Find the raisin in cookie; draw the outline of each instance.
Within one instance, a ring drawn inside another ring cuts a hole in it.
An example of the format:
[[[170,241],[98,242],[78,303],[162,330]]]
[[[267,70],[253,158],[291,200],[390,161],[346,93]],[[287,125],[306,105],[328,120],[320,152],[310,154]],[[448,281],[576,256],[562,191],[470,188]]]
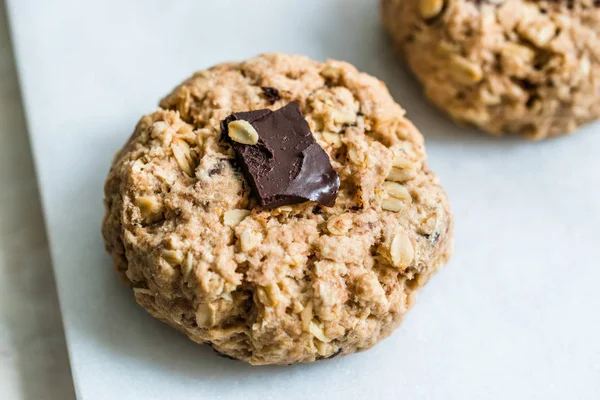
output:
[[[555,1],[507,0],[381,0],[383,23],[413,71],[424,86],[427,97],[456,121],[477,126],[492,134],[517,133],[529,139],[540,139],[572,132],[581,125],[597,118],[600,112],[600,0],[559,0]]]
[[[413,302],[414,293],[451,257],[453,221],[446,195],[428,166],[422,136],[392,99],[383,83],[343,62],[331,61],[320,63],[301,56],[267,54],[239,63],[225,63],[195,74],[160,102],[160,109],[142,118],[128,142],[115,158],[105,186],[104,240],[119,274],[132,286],[137,302],[157,318],[178,329],[194,341],[211,345],[218,353],[254,364],[287,364],[319,360],[367,349],[390,334],[400,323]]]

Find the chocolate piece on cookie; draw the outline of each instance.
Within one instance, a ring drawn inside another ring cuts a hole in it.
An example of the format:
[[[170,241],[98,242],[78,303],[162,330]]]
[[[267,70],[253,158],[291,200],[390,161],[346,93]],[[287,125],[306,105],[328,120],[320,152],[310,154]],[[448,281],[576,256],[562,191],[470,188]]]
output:
[[[152,315],[179,330],[197,343],[209,343],[218,353],[254,364],[286,364],[316,361],[367,349],[394,332],[413,303],[416,293],[449,258],[452,250],[453,222],[447,197],[435,174],[429,169],[422,137],[380,81],[343,62],[331,61],[320,63],[301,56],[267,54],[238,63],[225,63],[195,74],[161,101],[159,110],[141,118],[131,138],[115,158],[105,186],[104,240],[120,276],[131,285],[136,301]],[[278,96],[265,96],[265,87],[276,89]]]
[[[514,133],[536,140],[568,133],[600,116],[600,3],[594,0],[538,0],[381,0],[382,20],[397,48],[423,86],[427,97],[438,107],[447,113],[457,122],[476,126],[494,135]]]
[[[270,208],[307,201],[314,201],[330,207],[334,205],[339,187],[339,176],[332,167],[328,155],[315,140],[306,121],[300,111],[298,103],[293,102],[276,111],[264,110],[236,113],[229,116],[220,124],[224,139],[228,139],[235,152],[247,180],[250,184],[262,207]],[[256,136],[256,141],[243,140],[248,136]],[[248,122],[240,125],[239,122]]]

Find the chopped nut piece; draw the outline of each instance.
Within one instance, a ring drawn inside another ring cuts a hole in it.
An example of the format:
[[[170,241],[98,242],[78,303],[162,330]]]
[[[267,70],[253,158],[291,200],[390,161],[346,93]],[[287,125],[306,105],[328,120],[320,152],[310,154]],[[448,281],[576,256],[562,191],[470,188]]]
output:
[[[267,286],[263,287],[257,287],[257,293],[259,301],[266,306],[271,307],[275,307],[280,303],[279,299],[281,295],[280,289],[276,283],[272,283]]]
[[[531,21],[524,21],[518,25],[517,31],[524,37],[536,45],[536,46],[543,47],[549,43],[556,33],[556,26],[548,19],[539,17]]]
[[[393,167],[390,172],[386,179],[390,181],[397,182],[401,183],[413,179],[416,175],[416,171],[412,169],[401,169]]]
[[[169,127],[167,123],[163,121],[156,121],[152,126],[152,132],[153,136],[159,136],[169,129]]]
[[[327,349],[329,346],[328,344],[318,339],[313,341],[314,344],[316,349],[319,354],[319,355],[323,356],[327,354]]]
[[[329,66],[325,68],[320,72],[320,75],[327,79],[338,80],[340,77],[342,73],[342,69],[335,67]]]
[[[303,309],[301,312],[300,316],[302,321],[302,324],[304,331],[309,331],[311,320],[312,322],[313,314],[313,306],[312,302],[309,302]]]
[[[241,209],[234,209],[226,212],[223,219],[225,225],[233,227],[237,226],[240,223],[251,213],[249,210]]]
[[[135,199],[135,203],[140,209],[141,218],[146,219],[153,216],[161,211],[161,205],[157,197],[153,196],[143,196]]]
[[[191,154],[191,150],[188,143],[181,139],[175,139],[171,144],[171,148],[177,163],[182,170],[189,176],[193,176],[193,169],[195,169],[194,160]]]
[[[197,309],[195,316],[198,327],[205,328],[209,328],[213,326],[215,321],[216,310],[214,306],[208,302],[204,304],[200,304]]]
[[[254,145],[258,143],[259,136],[257,132],[253,126],[249,122],[242,120],[236,120],[228,123],[228,134],[231,139],[239,143],[250,145]]]
[[[414,256],[414,249],[408,235],[403,232],[399,232],[393,237],[390,247],[390,253],[393,263],[396,267],[405,268],[411,264],[413,260]]]
[[[472,85],[479,82],[483,77],[483,72],[480,66],[468,60],[463,57],[455,55],[450,58],[449,69],[450,75],[456,82],[467,85]]]
[[[440,14],[443,8],[444,4],[444,0],[420,0],[419,9],[421,16],[425,19],[430,19],[435,17]]]
[[[580,69],[579,67],[582,76],[584,77],[588,76],[591,70],[591,63],[589,58],[587,57],[585,57],[580,60]]]
[[[435,213],[427,218],[421,221],[418,231],[421,234],[429,235],[433,234],[437,227],[437,217]]]
[[[335,235],[344,235],[349,231],[352,226],[352,222],[351,218],[345,214],[330,218],[327,223],[327,228],[329,232]]]
[[[244,230],[240,236],[240,242],[242,251],[247,252],[253,249],[261,243],[262,239],[262,233],[255,233],[249,230]]]
[[[483,126],[489,121],[490,117],[489,113],[484,109],[462,108],[464,109],[459,109],[452,113],[451,115],[458,120],[467,123],[472,124],[476,126]]]
[[[175,250],[162,250],[161,254],[163,258],[164,259],[169,263],[174,265],[179,264],[183,261],[183,258],[180,251]]]
[[[342,142],[340,134],[329,132],[323,132],[322,136],[325,141],[333,147],[335,148],[339,148],[343,146],[343,142]]]
[[[356,121],[356,114],[352,112],[345,110],[343,111],[336,110],[332,111],[333,121],[338,124],[353,123]]]
[[[402,185],[396,182],[385,181],[383,185],[384,188],[389,195],[395,198],[410,202],[413,200],[408,190]]]
[[[456,44],[445,41],[440,41],[442,42],[437,43],[435,50],[435,54],[439,56],[439,57],[446,58],[452,55],[461,52]]]
[[[265,290],[265,288],[259,287],[256,290],[256,292],[259,302],[267,306],[271,306],[271,302]]]
[[[503,57],[516,58],[523,61],[523,62],[530,63],[534,60],[535,54],[533,50],[528,47],[510,42],[506,42],[501,50],[501,54]]]
[[[350,160],[351,161],[355,164],[359,166],[363,165],[365,161],[365,157],[363,153],[359,152],[356,148],[352,147],[350,147],[348,151],[348,156]]]
[[[383,200],[381,206],[383,210],[391,211],[394,212],[398,212],[404,208],[406,204],[398,198],[390,197]]]
[[[327,338],[321,326],[313,320],[311,320],[309,326],[309,330],[311,334],[321,341],[327,343],[331,341],[331,339]]]
[[[407,158],[401,155],[399,155],[394,158],[392,162],[392,165],[401,169],[410,169],[414,168],[414,163]]]
[[[517,77],[526,77],[528,72],[533,66],[535,56],[535,52],[529,47],[515,43],[507,42],[504,45],[501,51],[501,57],[502,69],[506,74]]]
[[[221,298],[222,298],[230,302],[233,302],[233,297],[231,293],[229,292],[224,292],[223,294],[222,292]]]
[[[184,278],[188,277],[192,269],[193,265],[193,256],[191,251],[190,250],[187,254],[185,261],[182,265],[182,273]]]

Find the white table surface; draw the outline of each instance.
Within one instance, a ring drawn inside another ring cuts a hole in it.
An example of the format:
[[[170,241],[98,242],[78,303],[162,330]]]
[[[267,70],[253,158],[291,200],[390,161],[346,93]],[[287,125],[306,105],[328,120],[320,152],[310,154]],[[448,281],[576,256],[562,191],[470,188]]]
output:
[[[74,394],[50,259],[35,176],[27,138],[27,134],[15,68],[9,38],[3,1],[0,1],[0,324],[0,399],[7,400],[68,400],[74,398]]]
[[[424,102],[419,88],[402,69],[379,28],[376,0],[232,1],[126,1],[9,0],[11,18],[25,102],[76,389],[80,398],[88,400],[123,398],[305,399],[395,398],[454,399],[598,399],[600,395],[600,263],[596,254],[600,238],[600,126],[592,125],[570,137],[533,144],[516,139],[495,139],[455,126]],[[384,80],[426,138],[430,162],[448,191],[456,217],[456,253],[450,265],[428,284],[400,330],[369,352],[310,365],[255,368],[220,358],[146,315],[133,301],[130,291],[118,285],[100,236],[102,186],[112,155],[129,135],[141,114],[154,110],[158,99],[193,71],[215,63],[273,50],[307,54],[315,59],[335,58],[347,60]]]

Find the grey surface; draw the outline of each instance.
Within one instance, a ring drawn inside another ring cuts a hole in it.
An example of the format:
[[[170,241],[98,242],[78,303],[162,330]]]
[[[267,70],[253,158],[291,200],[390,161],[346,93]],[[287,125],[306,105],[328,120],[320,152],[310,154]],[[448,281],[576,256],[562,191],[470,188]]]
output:
[[[86,400],[125,398],[305,399],[395,398],[452,399],[598,399],[600,391],[600,298],[597,254],[600,220],[600,136],[597,123],[567,138],[531,144],[517,139],[494,139],[453,125],[424,102],[420,90],[400,67],[379,27],[375,0],[242,1],[74,1],[12,0],[11,12],[37,170],[40,176],[45,213],[77,391]],[[347,60],[384,80],[426,137],[430,162],[447,189],[456,215],[456,253],[450,265],[430,282],[400,330],[369,352],[311,365],[255,368],[216,357],[207,347],[198,346],[145,314],[134,302],[130,291],[119,285],[103,248],[100,232],[102,185],[113,154],[129,135],[140,115],[154,109],[160,96],[193,71],[218,62],[274,50],[303,53],[317,59],[336,58]]]
[[[0,0],[0,398],[7,400],[26,400],[49,399],[66,400],[75,398],[74,394],[50,259],[35,176],[27,138],[27,134],[4,8],[4,2]]]

